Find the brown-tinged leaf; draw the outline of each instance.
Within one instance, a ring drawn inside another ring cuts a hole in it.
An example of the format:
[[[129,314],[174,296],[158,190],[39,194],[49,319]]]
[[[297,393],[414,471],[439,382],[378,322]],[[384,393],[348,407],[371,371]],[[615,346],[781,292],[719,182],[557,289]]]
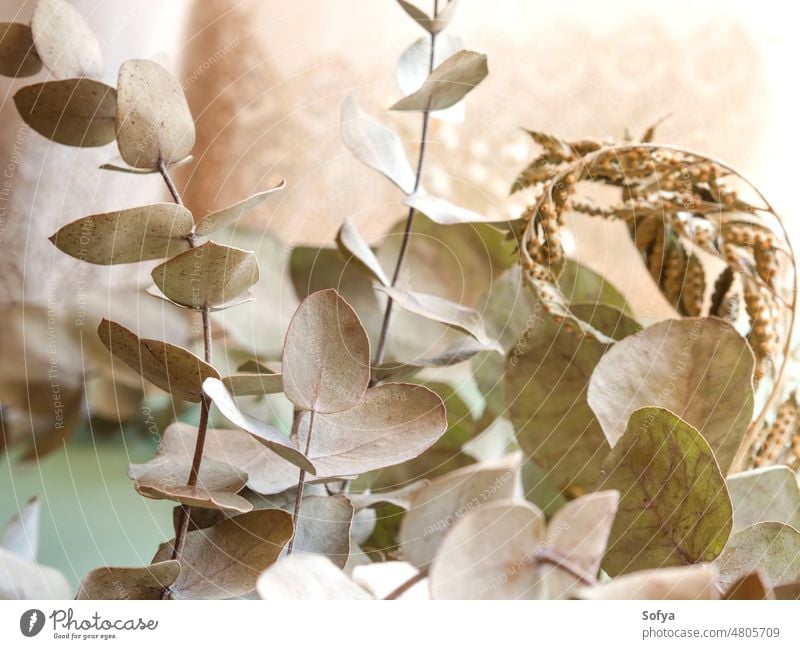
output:
[[[800,532],[791,526],[776,522],[763,522],[750,526],[732,535],[716,563],[720,574],[719,581],[723,589],[727,590],[742,577],[756,570],[760,572],[767,585],[771,587],[794,582],[800,580]]]
[[[641,325],[616,307],[604,304],[592,303],[570,303],[570,309],[577,317],[593,326],[614,340],[618,340],[637,333],[643,329]]]
[[[455,205],[444,199],[422,192],[417,192],[404,199],[404,204],[423,214],[436,223],[443,225],[449,225],[469,223],[481,223],[502,222],[508,219],[502,215],[494,217],[481,214]]]
[[[409,512],[403,518],[399,536],[405,558],[418,568],[427,568],[446,534],[456,522],[475,509],[488,502],[510,498],[514,493],[522,457],[520,453],[515,453],[497,461],[478,464],[463,468],[432,480],[430,484],[412,495]]]
[[[433,599],[537,599],[540,593],[541,585],[536,569],[530,569],[537,553],[545,546],[545,518],[541,511],[531,504],[503,500],[486,504],[465,516],[447,533],[439,546],[430,569],[430,590]]]
[[[470,337],[466,337],[457,341],[435,356],[419,358],[407,362],[392,361],[385,362],[375,368],[374,372],[378,381],[385,381],[389,379],[397,380],[412,377],[423,369],[449,367],[467,361],[480,352],[494,351],[493,346],[488,346]]]
[[[731,600],[771,600],[775,598],[771,588],[766,584],[759,571],[757,570],[740,577],[725,593],[722,599]]]
[[[321,556],[297,554],[281,559],[260,576],[257,583],[257,592],[261,599],[271,601],[300,600],[363,600],[374,599],[369,593],[356,584],[331,561],[325,557]]]
[[[733,505],[734,515],[733,533],[757,523],[771,521],[784,523],[800,530],[800,491],[795,473],[785,466],[771,466],[735,474],[727,477],[727,485]]]
[[[14,96],[14,102],[21,117],[31,128],[43,136],[61,144],[79,147],[93,147],[105,145],[113,141],[115,137],[114,121],[117,99],[116,89],[99,82],[84,78],[42,82],[21,88]]]
[[[226,388],[231,392],[233,396],[255,396],[280,393],[283,391],[283,382],[281,373],[250,373],[246,374],[240,374],[224,377],[222,381]]]
[[[201,465],[196,486],[191,487],[187,485],[192,463],[191,457],[184,455],[173,456],[165,452],[162,445],[155,459],[143,464],[130,464],[127,475],[133,480],[136,491],[147,498],[172,500],[186,505],[208,509],[217,509],[234,513],[245,513],[252,510],[252,504],[237,494],[244,488],[247,482],[247,473],[227,463],[208,458],[204,459]]]
[[[178,561],[167,560],[142,567],[102,567],[90,571],[81,583],[76,599],[81,600],[161,600],[164,589],[171,587],[180,576],[180,565]]]
[[[346,496],[337,495],[335,496],[308,496],[303,498],[301,511],[297,524],[293,552],[299,555],[304,554],[319,555],[329,558],[338,568],[344,568],[350,554],[350,531],[354,513],[354,506]]]
[[[64,575],[56,569],[25,560],[8,550],[0,547],[0,600],[15,599],[70,599],[73,593],[72,589]]]
[[[30,76],[39,72],[42,67],[42,62],[35,49],[31,28],[27,25],[10,22],[0,22],[0,75],[17,78]]]
[[[216,429],[208,428],[204,448],[204,461],[209,460],[221,462],[235,467],[247,475],[247,486],[254,491],[265,494],[279,493],[297,484],[298,468],[271,451],[255,437],[244,431],[237,429]],[[162,440],[163,452],[167,457],[190,460],[194,452],[197,438],[197,427],[179,422],[169,425],[164,432]]]
[[[255,194],[235,204],[208,214],[195,225],[195,235],[202,237],[206,237],[217,231],[230,225],[235,224],[244,216],[259,206],[271,194],[286,187],[286,183],[283,179],[279,184],[267,190]]]
[[[462,99],[488,75],[487,56],[468,50],[464,50],[455,54],[436,67],[420,88],[415,92],[405,97],[391,106],[390,110],[405,111],[425,111],[446,109],[455,104]]]
[[[218,307],[230,303],[239,297],[255,284],[259,276],[259,268],[255,254],[241,249],[217,244],[211,240],[201,245],[175,256],[156,267],[152,272],[152,278],[160,290],[173,302],[186,307],[200,310],[210,307]]]
[[[547,532],[547,549],[554,557],[580,572],[586,580],[597,578],[602,560],[606,552],[607,544],[619,505],[620,494],[615,491],[602,491],[582,496],[569,502],[557,512],[550,522]],[[576,575],[551,562],[542,562],[539,568],[539,576],[543,583],[544,597],[548,599],[567,599],[583,584]]]
[[[671,567],[632,573],[595,586],[581,589],[577,594],[580,599],[601,600],[714,600],[720,598],[716,584],[717,572],[712,564],[700,564],[683,567]]]
[[[641,406],[659,406],[670,410],[703,433],[723,470],[727,470],[752,417],[754,401],[752,383],[754,360],[747,342],[728,324],[715,318],[687,318],[661,322],[644,329],[640,335],[630,336],[614,345],[599,362],[591,378],[588,391],[588,400],[612,448],[624,432],[628,416]]]
[[[177,398],[192,402],[201,402],[203,395],[203,381],[210,377],[219,378],[215,369],[198,357],[187,350],[172,344],[158,340],[140,338],[130,330],[116,322],[103,319],[98,328],[98,335],[103,343],[113,355],[153,384]]]
[[[294,441],[288,438],[275,428],[261,421],[242,412],[238,407],[222,381],[217,378],[212,378],[203,383],[203,388],[207,396],[212,400],[219,410],[231,423],[254,436],[262,443],[284,459],[298,467],[307,471],[313,475],[317,474],[317,467],[299,450]]]
[[[440,397],[424,386],[400,383],[387,383],[367,390],[359,404],[344,412],[330,414],[314,413],[308,457],[317,471],[317,476],[346,477],[397,464],[418,456],[433,445],[444,433],[447,427],[445,408]],[[298,448],[306,448],[312,413],[303,413],[297,431]]]
[[[784,584],[775,587],[771,589],[775,599],[782,600],[800,600],[800,581]]]
[[[445,404],[447,421],[447,430],[433,445],[420,455],[397,465],[383,468],[360,476],[358,484],[368,485],[371,489],[389,489],[426,479],[430,479],[474,463],[474,458],[463,451],[464,445],[478,434],[478,428],[471,409],[454,388],[446,383],[429,382],[425,386],[436,393]]]
[[[114,212],[92,215],[70,222],[49,238],[63,252],[90,263],[108,265],[164,258],[189,249],[188,237],[193,223],[191,213],[185,208],[173,203],[159,203]]]
[[[0,530],[0,547],[27,561],[35,562],[38,556],[39,538],[39,522],[41,507],[41,500],[37,497],[32,497]]]
[[[290,323],[284,342],[283,369],[284,392],[289,400],[301,409],[325,414],[347,410],[359,403],[368,385],[370,376],[370,346],[366,332],[353,308],[332,288],[312,294],[301,302]]]
[[[394,287],[383,286],[378,288],[392,298],[398,306],[410,312],[455,328],[472,336],[481,343],[494,349],[500,350],[497,341],[492,340],[486,332],[480,313],[474,309],[456,303],[437,296],[424,293],[408,291]]]
[[[292,519],[289,513],[276,509],[266,509],[235,516],[209,528],[188,532],[185,537],[185,544],[180,560],[181,568],[179,577],[170,589],[173,599],[217,599],[238,597],[253,591],[260,574],[277,560],[292,535]],[[172,556],[174,540],[161,545],[153,560],[154,563],[168,559]]]
[[[619,508],[610,537],[603,567],[610,576],[657,567],[676,566],[712,561],[722,552],[732,527],[732,508],[723,477],[710,447],[697,430],[674,414],[662,408],[646,407],[632,412],[626,431],[605,461],[601,489],[617,489],[621,495]]]
[[[534,309],[530,314],[517,342],[509,350],[505,365],[505,402],[508,415],[514,425],[517,441],[522,449],[561,486],[592,488],[599,477],[602,461],[609,448],[601,427],[586,400],[587,388],[593,371],[605,352],[606,346],[588,337],[580,336]],[[502,374],[494,380],[502,381]],[[495,386],[484,388],[489,391]]]
[[[446,6],[439,11],[435,16],[430,16],[420,9],[414,4],[406,0],[397,0],[399,4],[408,15],[427,31],[433,34],[437,34],[446,28],[451,21],[459,0],[449,0]]]
[[[423,36],[409,46],[400,56],[395,67],[395,77],[403,94],[408,95],[417,91],[424,83],[430,73],[431,41],[430,36]],[[436,38],[434,57],[434,67],[439,65],[448,58],[460,51],[465,49],[461,38],[444,32]],[[459,123],[463,121],[465,113],[465,107],[462,101],[447,109],[431,112],[429,117],[441,119],[448,122]]]
[[[167,164],[175,163],[185,158],[191,153],[195,140],[195,127],[186,99],[179,83],[168,71],[155,62],[141,59],[125,61],[120,68],[117,86],[116,134],[121,155],[124,161],[133,167],[151,169],[156,168],[160,159]]]
[[[400,139],[395,132],[384,126],[361,109],[353,97],[348,97],[342,106],[341,121],[341,135],[346,146],[360,162],[384,175],[406,194],[410,194],[415,190],[416,179]]]
[[[89,26],[77,10],[67,0],[38,0],[31,21],[32,34],[37,53],[46,67],[58,78],[77,77],[99,77],[103,71],[103,59],[99,42]]]
[[[353,259],[361,269],[384,286],[390,285],[390,281],[372,250],[352,223],[346,217],[337,234],[336,241],[339,250],[346,259]]]

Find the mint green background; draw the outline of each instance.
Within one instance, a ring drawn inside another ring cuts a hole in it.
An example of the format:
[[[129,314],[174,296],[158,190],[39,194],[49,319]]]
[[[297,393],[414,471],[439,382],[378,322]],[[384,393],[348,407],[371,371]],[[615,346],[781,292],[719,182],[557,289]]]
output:
[[[76,588],[83,576],[90,570],[101,565],[134,566],[149,563],[159,544],[172,537],[172,504],[165,501],[146,500],[137,494],[126,474],[129,462],[145,461],[154,455],[155,444],[144,436],[130,435],[95,440],[87,435],[81,435],[71,440],[65,448],[50,454],[38,462],[19,462],[7,454],[0,457],[0,526],[18,511],[31,496],[38,495],[42,499],[39,562],[60,569]]]

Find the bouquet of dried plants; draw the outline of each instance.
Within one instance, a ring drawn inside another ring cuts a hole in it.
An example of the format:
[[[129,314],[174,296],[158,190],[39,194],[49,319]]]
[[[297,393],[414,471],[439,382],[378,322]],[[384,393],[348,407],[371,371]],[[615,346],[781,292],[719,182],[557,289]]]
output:
[[[144,59],[123,62],[115,88],[94,80],[103,66],[98,44],[77,12],[63,0],[39,0],[31,27],[3,24],[0,58],[4,75],[27,76],[46,66],[55,79],[21,88],[14,97],[21,117],[38,133],[60,144],[83,147],[117,143],[124,164],[103,165],[111,173],[160,174],[174,201],[85,216],[62,227],[50,239],[60,250],[87,263],[111,265],[153,261],[151,296],[189,313],[200,323],[202,352],[141,335],[112,320],[99,321],[97,333],[115,368],[132,370],[179,402],[200,404],[195,419],[170,422],[152,460],[128,468],[134,487],[143,497],[175,502],[175,537],[159,546],[148,566],[96,568],[84,578],[78,598],[395,598],[416,595],[437,598],[795,598],[800,588],[800,508],[797,401],[791,396],[767,425],[781,393],[795,308],[795,259],[780,219],[759,191],[731,167],[697,152],[653,143],[652,128],[640,141],[567,140],[531,131],[540,153],[514,183],[513,190],[533,193],[522,218],[498,222],[428,192],[424,187],[426,148],[435,120],[457,118],[466,97],[488,74],[487,56],[467,50],[446,30],[457,4],[434,1],[431,14],[404,0],[398,4],[425,32],[400,58],[396,75],[405,94],[389,110],[420,117],[416,165],[411,165],[400,137],[349,97],[342,106],[342,139],[354,156],[400,188],[405,217],[375,250],[346,219],[332,247],[296,247],[289,257],[289,274],[300,302],[288,326],[279,358],[249,358],[226,376],[214,367],[214,319],[250,299],[260,274],[256,254],[218,241],[239,219],[284,185],[273,187],[206,215],[193,214],[184,206],[170,170],[190,158],[196,132],[181,86],[162,66]],[[648,274],[675,311],[675,319],[644,325],[612,283],[564,253],[562,239],[568,212],[624,222]],[[59,572],[38,565],[31,537],[40,504],[33,502],[0,535],[0,594],[22,597],[70,596],[69,587]],[[254,415],[247,398],[280,398],[293,409],[290,428]],[[452,255],[470,272],[469,292],[452,290]],[[478,403],[465,397],[464,383],[473,383]],[[271,305],[262,304],[258,318],[270,318]]]

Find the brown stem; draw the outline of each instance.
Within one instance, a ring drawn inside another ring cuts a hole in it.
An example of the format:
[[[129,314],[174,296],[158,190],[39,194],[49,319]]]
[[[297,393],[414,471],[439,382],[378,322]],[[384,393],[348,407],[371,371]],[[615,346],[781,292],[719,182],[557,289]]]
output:
[[[408,590],[416,584],[423,580],[427,575],[426,571],[421,571],[398,586],[382,599],[387,600],[393,600],[397,599]]]
[[[208,425],[210,406],[210,400],[204,394],[201,401],[201,406],[197,437],[190,472],[187,483],[188,487],[195,487],[198,481],[202,460]],[[179,560],[183,550],[190,520],[191,508],[186,505],[182,505],[172,555],[172,560]],[[203,331],[204,355],[205,362],[211,364],[213,360],[213,350],[209,309],[205,306],[201,311]],[[163,179],[175,203],[181,206],[185,205],[168,171],[164,159],[158,159],[157,168]],[[190,246],[194,248],[196,244],[194,240],[190,235],[189,240]],[[168,597],[168,589],[164,590],[163,598]]]
[[[293,523],[293,535],[289,542],[287,549],[287,556],[292,554],[294,546],[302,502],[306,473],[305,469],[300,469],[292,521]],[[308,455],[310,448],[311,439],[315,415],[315,411],[311,410],[308,433],[306,442],[304,455]],[[299,417],[295,417],[295,425],[299,425]]]
[[[407,251],[415,214],[415,208],[409,208],[404,228],[401,244],[391,282],[393,288],[398,281]],[[374,368],[382,363],[384,359],[385,349],[390,321],[393,308],[393,299],[388,296],[373,364]],[[427,138],[430,116],[430,109],[423,110],[419,155],[416,170],[414,188],[414,193],[419,189],[424,163],[427,146]],[[429,65],[429,74],[434,70],[436,34],[431,32],[430,37],[431,43]],[[438,15],[438,0],[434,0],[433,19]],[[377,383],[376,379],[372,376],[371,385]]]

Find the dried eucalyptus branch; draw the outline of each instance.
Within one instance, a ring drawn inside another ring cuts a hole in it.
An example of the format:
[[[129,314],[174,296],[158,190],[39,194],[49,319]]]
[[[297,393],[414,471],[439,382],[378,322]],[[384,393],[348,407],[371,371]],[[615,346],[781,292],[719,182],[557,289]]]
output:
[[[422,113],[422,121],[418,156],[413,187],[413,192],[418,192],[420,185],[426,153],[430,115],[430,101]],[[401,244],[394,270],[392,274],[390,286],[394,287],[398,282],[407,250],[412,229],[416,210],[412,205],[408,211],[402,237]],[[387,299],[376,350],[372,363],[375,368],[383,363],[387,336],[394,302],[390,294]],[[430,31],[430,53],[428,69],[428,75],[432,73],[434,69],[437,31]],[[436,19],[438,12],[438,0],[433,0],[433,9],[432,18]],[[371,381],[372,385],[377,381],[376,377],[372,377]]]

